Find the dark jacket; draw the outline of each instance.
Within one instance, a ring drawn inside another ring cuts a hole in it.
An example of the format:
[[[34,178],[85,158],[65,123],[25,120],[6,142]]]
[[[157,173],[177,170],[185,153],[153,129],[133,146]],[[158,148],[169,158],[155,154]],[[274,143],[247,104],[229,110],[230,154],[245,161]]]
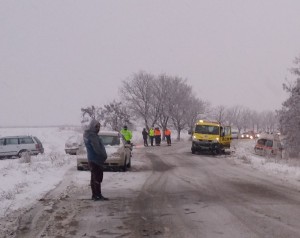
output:
[[[102,142],[97,133],[97,131],[95,127],[99,122],[95,120],[92,120],[89,125],[88,129],[84,131],[83,137],[87,152],[87,156],[88,160],[94,163],[102,166],[107,158],[107,154],[104,146]]]
[[[145,129],[142,131],[143,139],[147,139],[148,135],[148,133]]]

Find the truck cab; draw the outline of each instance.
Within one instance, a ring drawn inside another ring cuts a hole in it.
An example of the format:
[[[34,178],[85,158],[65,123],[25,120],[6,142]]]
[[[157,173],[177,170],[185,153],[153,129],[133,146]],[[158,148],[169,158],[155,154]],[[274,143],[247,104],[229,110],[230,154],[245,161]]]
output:
[[[192,145],[191,150],[193,155],[196,151],[202,151],[206,150],[211,151],[212,154],[220,154],[221,152],[225,152],[225,148],[230,148],[231,139],[231,127],[229,126],[224,126],[217,122],[201,120],[199,120],[195,125],[192,136]]]

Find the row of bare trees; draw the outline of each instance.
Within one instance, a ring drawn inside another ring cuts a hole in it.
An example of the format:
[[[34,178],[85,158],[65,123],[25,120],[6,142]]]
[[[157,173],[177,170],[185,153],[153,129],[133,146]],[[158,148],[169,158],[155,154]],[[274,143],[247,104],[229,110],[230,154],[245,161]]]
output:
[[[167,127],[171,127],[177,131],[177,139],[180,140],[180,134],[182,130],[192,126],[196,121],[198,116],[206,112],[208,108],[208,103],[196,97],[191,86],[187,85],[186,80],[176,76],[171,76],[163,74],[157,76],[142,71],[133,75],[124,82],[120,90],[122,99],[127,107],[128,107],[135,117],[142,119],[146,128],[158,126],[164,131]]]
[[[196,121],[200,119],[206,119],[215,120],[223,124],[231,125],[239,130],[247,130],[251,129],[257,131],[274,131],[277,127],[277,121],[275,112],[267,111],[260,113],[249,109],[243,106],[237,106],[231,107],[219,106],[212,108],[209,103],[195,96],[191,86],[188,85],[186,80],[176,76],[171,76],[164,74],[156,76],[141,70],[122,82],[120,89],[120,101],[114,101],[102,107],[93,106],[81,109],[83,122],[88,118],[94,118],[100,121],[104,126],[108,126],[113,130],[119,131],[124,124],[133,125],[133,121],[142,121],[144,126],[147,130],[151,127],[160,127],[163,131],[169,127],[177,131],[177,139],[180,140],[180,135],[183,129],[192,130]]]
[[[278,123],[278,119],[277,115],[275,111],[267,111],[259,112],[250,109],[244,106],[238,105],[231,107],[226,107],[221,105],[214,108],[210,111],[210,117],[222,124],[230,125],[238,130],[239,132],[248,130],[268,132],[271,133],[277,131],[279,127]]]

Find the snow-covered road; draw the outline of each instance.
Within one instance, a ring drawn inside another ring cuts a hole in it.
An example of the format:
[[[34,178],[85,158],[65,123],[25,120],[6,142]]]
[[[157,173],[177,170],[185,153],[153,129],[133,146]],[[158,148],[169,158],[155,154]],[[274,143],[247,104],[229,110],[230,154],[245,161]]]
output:
[[[103,193],[111,199],[106,202],[94,202],[90,200],[89,171],[76,171],[76,157],[65,155],[63,149],[66,138],[75,131],[50,128],[47,132],[40,129],[35,132],[42,139],[46,149],[45,155],[34,157],[31,164],[24,164],[14,160],[0,160],[1,175],[7,182],[1,184],[1,191],[8,193],[10,184],[19,184],[15,181],[25,180],[22,187],[18,187],[18,192],[9,197],[2,196],[2,217],[0,224],[2,232],[0,237],[167,237],[300,237],[300,231],[298,227],[300,214],[299,206],[299,166],[289,166],[284,161],[272,161],[253,155],[253,141],[237,140],[233,142],[234,152],[230,155],[213,156],[203,154],[191,155],[189,141],[173,143],[171,147],[163,145],[159,147],[136,147],[133,152],[132,170],[125,172],[105,172],[103,184]]]

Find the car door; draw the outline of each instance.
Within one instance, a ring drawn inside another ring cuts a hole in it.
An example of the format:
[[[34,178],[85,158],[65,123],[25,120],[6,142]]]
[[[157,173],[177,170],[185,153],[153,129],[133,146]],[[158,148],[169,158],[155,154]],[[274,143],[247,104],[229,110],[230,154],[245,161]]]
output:
[[[5,138],[1,138],[0,141],[0,156],[4,156],[5,154],[5,150],[4,146],[5,142]]]
[[[224,126],[223,129],[222,135],[220,139],[221,141],[221,145],[222,143],[223,147],[228,148],[230,148],[231,138],[231,127],[229,126]]]
[[[10,156],[17,155],[19,151],[20,146],[19,145],[18,138],[6,138],[5,141],[4,148],[3,152],[4,150],[4,155]]]

